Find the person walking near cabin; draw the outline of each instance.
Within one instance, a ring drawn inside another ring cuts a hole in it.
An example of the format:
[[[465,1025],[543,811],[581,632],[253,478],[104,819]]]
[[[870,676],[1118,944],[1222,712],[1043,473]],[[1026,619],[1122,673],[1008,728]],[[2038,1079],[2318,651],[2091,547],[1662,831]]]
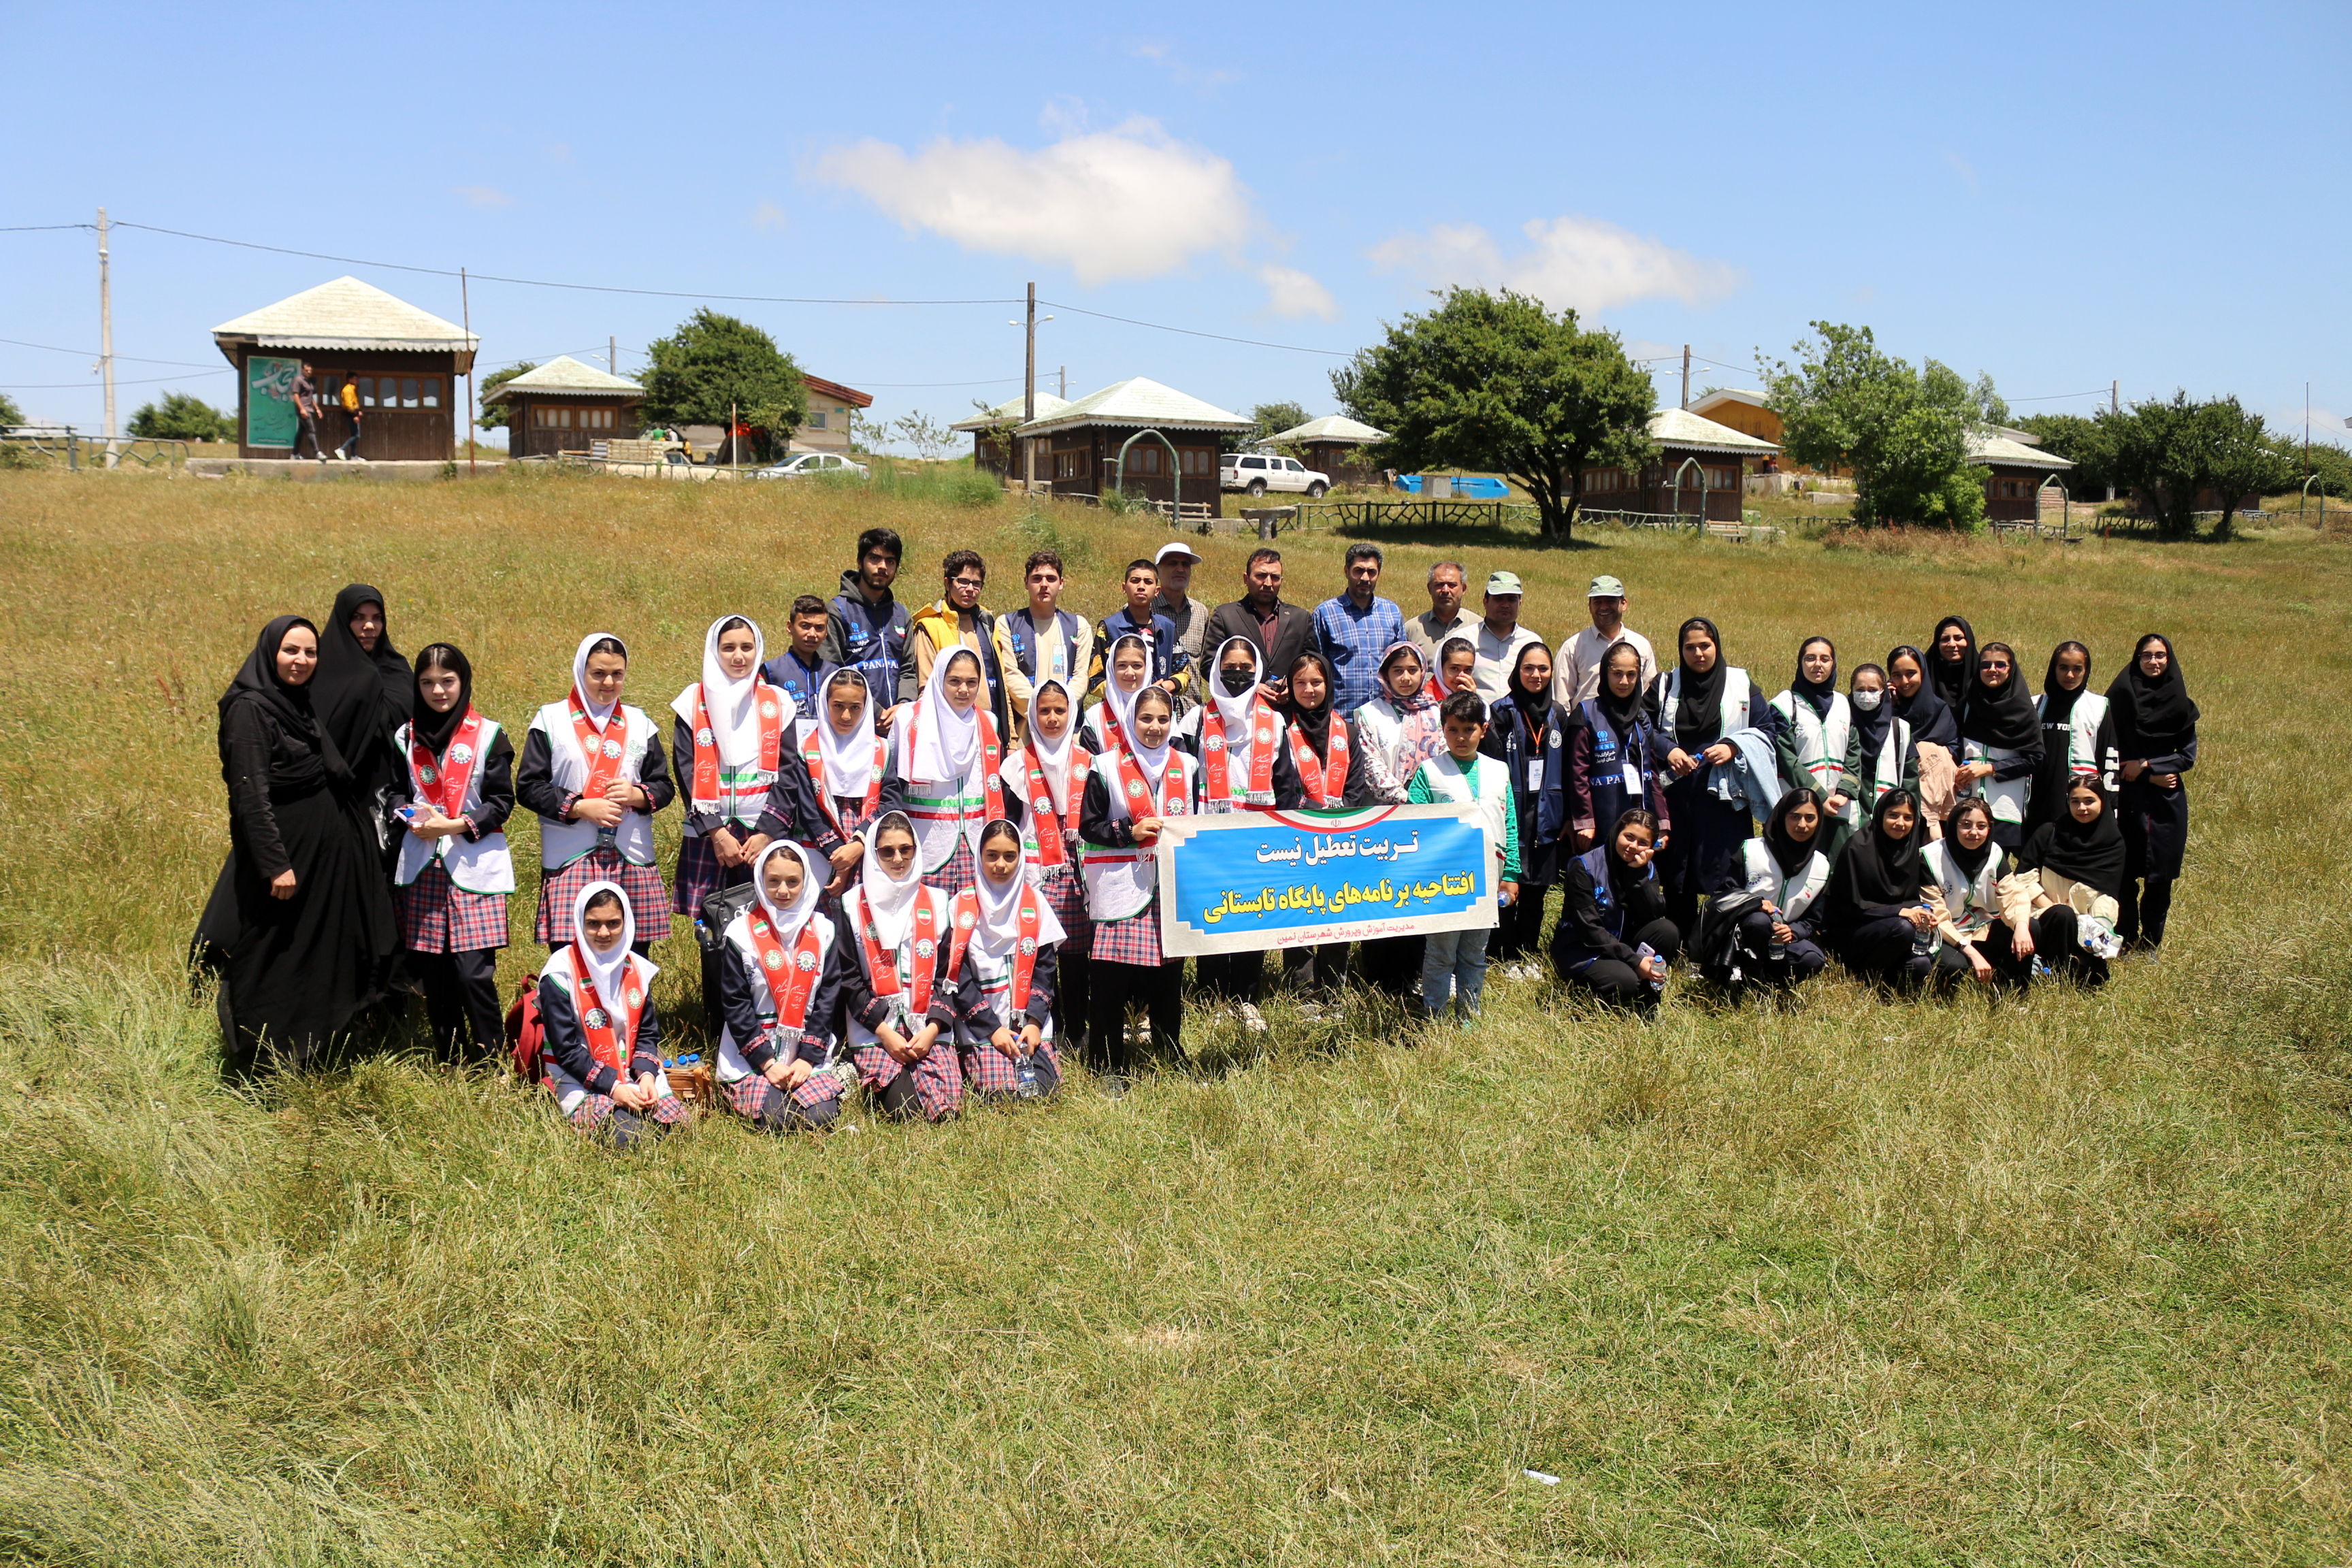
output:
[[[635,950],[639,941],[627,892],[617,883],[598,879],[577,888],[562,925],[574,935],[555,945],[541,973],[536,997],[544,1037],[543,1080],[562,1114],[583,1133],[607,1132],[616,1147],[626,1148],[644,1137],[659,1137],[686,1118],[686,1108],[674,1095],[663,1068],[662,1030],[651,984],[659,969]]]
[[[566,699],[540,708],[528,730],[517,783],[518,801],[540,818],[542,877],[534,931],[537,940],[556,948],[572,942],[575,894],[593,881],[610,880],[629,896],[631,942],[647,945],[669,933],[669,900],[656,861],[652,817],[676,796],[656,727],[642,710],[621,701],[628,664],[628,650],[619,637],[597,631],[581,639],[572,664],[572,686]]]
[[[342,460],[364,460],[359,456],[364,414],[355,380],[346,375],[342,380],[338,396],[341,406],[349,424],[348,433],[337,450],[336,457]]]
[[[394,901],[407,972],[422,983],[433,1041],[446,1060],[481,1060],[504,1042],[503,1017],[496,984],[496,954],[509,943],[508,900],[517,886],[504,825],[515,807],[514,750],[505,731],[473,707],[471,664],[457,647],[436,642],[421,650],[415,664],[411,715],[394,738],[404,763],[404,779],[389,800],[389,817],[398,838]]]
[[[327,456],[320,443],[319,423],[320,406],[313,366],[307,362],[302,364],[289,389],[298,417],[298,436],[290,453],[291,458],[301,458],[303,444],[307,439],[313,460],[325,461]]]

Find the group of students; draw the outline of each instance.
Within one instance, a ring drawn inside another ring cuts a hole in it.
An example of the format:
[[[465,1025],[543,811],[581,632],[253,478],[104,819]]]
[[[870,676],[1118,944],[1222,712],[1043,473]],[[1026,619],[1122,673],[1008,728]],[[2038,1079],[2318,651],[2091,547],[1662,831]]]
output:
[[[1258,552],[1243,601],[1168,615],[1160,561],[1131,563],[1121,609],[1093,624],[1056,607],[1062,562],[1041,551],[1024,564],[1031,604],[1001,618],[979,607],[986,566],[968,550],[946,558],[940,600],[911,615],[891,596],[898,539],[869,530],[835,601],[796,598],[778,656],[751,615],[722,615],[705,632],[699,678],[671,700],[668,731],[627,698],[631,650],[609,632],[579,640],[564,695],[533,712],[520,747],[473,703],[470,663],[446,641],[405,659],[394,647],[381,591],[351,584],[322,628],[298,616],[271,620],[219,706],[233,845],[197,936],[215,967],[231,1069],[300,1066],[401,984],[422,990],[434,1037],[457,1054],[502,1038],[495,966],[517,880],[504,827],[518,805],[538,817],[541,865],[534,936],[550,950],[534,988],[547,1089],[573,1124],[626,1140],[676,1122],[648,950],[684,915],[698,937],[703,1014],[725,1105],[767,1131],[825,1126],[856,1086],[886,1115],[946,1120],[971,1096],[1038,1097],[1059,1086],[1066,1049],[1117,1082],[1141,1065],[1128,1015],[1143,1013],[1152,1054],[1181,1051],[1184,963],[1163,953],[1153,850],[1169,819],[1197,814],[1438,803],[1486,818],[1502,912],[1496,929],[1366,943],[1366,980],[1431,1017],[1477,1012],[1490,952],[1524,976],[1540,953],[1564,983],[1646,1010],[1682,955],[1717,983],[1799,984],[1836,956],[1855,973],[1901,986],[1966,978],[2022,987],[2040,966],[2097,984],[2120,945],[2158,942],[2185,835],[2196,715],[2166,639],[2146,637],[2103,698],[2090,691],[2088,650],[2062,643],[2033,698],[2007,644],[1983,646],[1958,617],[1841,684],[1834,647],[1807,638],[1788,689],[1768,699],[1700,617],[1681,626],[1675,667],[1654,673],[1647,642],[1622,628],[1622,585],[1595,580],[1594,625],[1559,647],[1490,622],[1503,573],[1489,581],[1490,625],[1421,643],[1366,612],[1379,552],[1350,548],[1350,593],[1329,634],[1286,639],[1277,554]],[[1261,1029],[1265,963],[1257,952],[1197,960],[1196,990]],[[1285,951],[1288,981],[1318,1006],[1348,983],[1347,944]],[[657,868],[652,819],[682,795],[682,846],[668,879]],[[1481,690],[1507,648],[1507,689]],[[1545,952],[1546,893],[1564,898]]]

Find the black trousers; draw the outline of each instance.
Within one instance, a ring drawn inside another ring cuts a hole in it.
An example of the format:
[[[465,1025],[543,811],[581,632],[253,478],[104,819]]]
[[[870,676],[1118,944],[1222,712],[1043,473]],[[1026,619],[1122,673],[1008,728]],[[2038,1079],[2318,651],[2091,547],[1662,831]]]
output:
[[[1181,1054],[1183,961],[1176,959],[1152,966],[1105,961],[1093,963],[1090,1016],[1086,1051],[1087,1062],[1097,1072],[1131,1073],[1142,1065],[1127,1040],[1126,1021],[1130,1004],[1142,1005],[1149,1019],[1152,1054],[1172,1058]]]
[[[2117,934],[2126,945],[2144,942],[2149,948],[2160,947],[2167,928],[2176,879],[2151,875],[2136,879],[2131,865],[2127,840],[2126,871],[2118,900]]]
[[[1504,962],[1520,959],[1541,952],[1546,894],[1550,890],[1548,884],[1519,883],[1517,900],[1499,910],[1496,937],[1489,948],[1490,961]]]
[[[1203,955],[1195,960],[1195,978],[1202,995],[1223,1001],[1255,1004],[1262,999],[1264,984],[1263,953],[1259,950],[1228,954]]]
[[[1076,944],[1066,942],[1057,952],[1053,1016],[1056,1039],[1064,1050],[1083,1050],[1088,1031],[1092,964],[1085,951],[1073,951]]]
[[[1284,949],[1285,979],[1294,987],[1318,994],[1333,994],[1345,984],[1349,974],[1350,944],[1342,942]]]
[[[2184,787],[2160,791],[2145,777],[2123,784],[2116,805],[2118,824],[2126,847],[2126,868],[2116,932],[2127,944],[2160,947],[2168,922],[2174,883],[2182,868],[2189,828],[2189,806]]]
[[[1998,921],[1975,939],[1973,944],[1993,970],[1992,987],[1997,991],[2014,989],[2022,992],[2031,985],[2032,958],[2020,956],[2014,950],[2012,933],[2007,925]],[[1933,978],[1940,989],[1956,990],[1973,983],[1973,966],[1964,952],[1948,944],[1935,954]],[[2037,945],[2041,933],[2036,931]]]
[[[1801,938],[1786,944],[1777,960],[1770,954],[1774,942],[1771,918],[1759,910],[1752,910],[1738,921],[1738,931],[1748,973],[1764,984],[1790,985],[1812,978],[1826,967],[1827,954],[1813,942]]]
[[[2039,953],[2055,973],[2091,989],[2105,984],[2110,976],[2108,961],[2079,945],[2079,918],[2070,905],[2057,904],[2035,917],[2032,928]]]
[[[1402,1001],[1416,994],[1423,964],[1425,940],[1418,935],[1372,940],[1361,944],[1358,965],[1365,977],[1382,994]]]
[[[1861,978],[1905,990],[1915,988],[1926,981],[1934,968],[1933,956],[1913,951],[1916,932],[1909,921],[1896,915],[1862,921],[1838,943],[1838,954],[1844,965]]]
[[[436,1050],[446,1061],[484,1060],[503,1047],[504,1017],[496,985],[497,949],[443,953],[404,952],[409,973],[418,980],[424,992],[429,1026]]]
[[[1569,984],[1589,989],[1605,1003],[1642,1012],[1653,1011],[1658,998],[1650,983],[1630,963],[1605,956],[1579,971],[1563,972],[1562,978]],[[1680,953],[1680,931],[1670,919],[1661,917],[1622,938],[1628,947],[1648,946],[1670,966]]]

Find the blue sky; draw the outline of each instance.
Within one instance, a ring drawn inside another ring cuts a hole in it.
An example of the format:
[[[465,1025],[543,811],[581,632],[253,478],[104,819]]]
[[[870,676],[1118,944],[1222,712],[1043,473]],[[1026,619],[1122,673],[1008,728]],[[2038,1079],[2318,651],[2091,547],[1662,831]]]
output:
[[[2307,380],[2318,428],[2341,440],[2352,404],[2352,335],[2344,304],[2352,216],[2351,9],[2340,5],[1580,5],[1055,7],[1024,28],[1024,7],[110,7],[101,39],[6,0],[8,158],[0,168],[0,227],[115,219],[364,259],[520,278],[695,292],[863,300],[1016,300],[1026,279],[1065,306],[1272,343],[1348,352],[1447,281],[1516,284],[1621,331],[1636,355],[1696,353],[1694,384],[1753,385],[1756,350],[1780,355],[1814,318],[1871,324],[1890,351],[1989,373],[2020,412],[2092,409],[2111,379],[2132,397],[2227,392],[2297,429]],[[233,402],[209,327],[346,270],[455,320],[456,279],[298,258],[125,229],[115,239],[114,297],[122,414],[168,387]],[[1020,337],[1008,305],[802,305],[718,304],[763,325],[812,372],[873,391],[883,417],[919,409],[945,423],[1019,389]],[[101,403],[85,354],[98,343],[93,236],[0,232],[0,337],[73,353],[0,344],[0,385],[31,414],[94,426]],[[1164,332],[1047,307],[1042,385],[1066,364],[1072,395],[1141,374],[1232,408],[1285,397],[1327,412],[1331,357]],[[484,366],[622,343],[625,370],[696,300],[483,283],[471,290]]]

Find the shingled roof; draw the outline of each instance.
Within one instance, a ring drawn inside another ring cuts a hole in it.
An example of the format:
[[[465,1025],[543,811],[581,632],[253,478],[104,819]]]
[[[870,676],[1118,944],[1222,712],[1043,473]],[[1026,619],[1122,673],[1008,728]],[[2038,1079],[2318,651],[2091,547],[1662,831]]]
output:
[[[306,290],[213,328],[216,344],[233,363],[239,347],[448,353],[465,356],[468,367],[479,340],[458,326],[347,275]]]

